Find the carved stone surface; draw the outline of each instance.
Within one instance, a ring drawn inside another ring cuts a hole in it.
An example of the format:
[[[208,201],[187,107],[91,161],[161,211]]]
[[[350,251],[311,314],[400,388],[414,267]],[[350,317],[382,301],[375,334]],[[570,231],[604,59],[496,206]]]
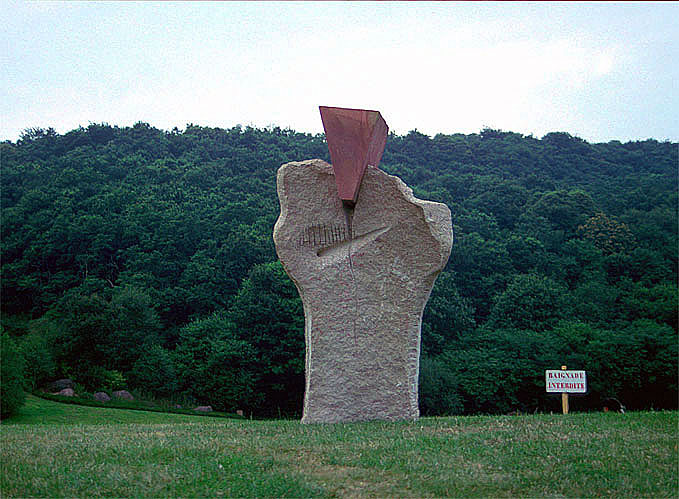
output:
[[[304,305],[306,350],[306,385],[302,422],[336,422],[381,419],[386,420],[418,418],[418,385],[421,317],[436,277],[446,264],[452,245],[451,211],[444,205],[414,198],[411,190],[399,179],[369,165],[363,177],[360,196],[353,210],[348,210],[337,195],[332,166],[321,160],[287,163],[279,169],[277,182],[281,213],[274,229],[274,239],[279,259],[299,290]]]
[[[319,107],[334,171],[338,194],[341,199],[353,205],[356,201],[366,167],[370,165],[378,167],[385,147],[388,130],[388,126],[378,111],[321,106]]]

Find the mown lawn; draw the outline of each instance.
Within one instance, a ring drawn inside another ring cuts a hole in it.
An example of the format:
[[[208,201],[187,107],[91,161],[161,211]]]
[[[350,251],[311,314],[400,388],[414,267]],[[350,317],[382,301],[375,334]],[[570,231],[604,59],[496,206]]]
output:
[[[354,496],[385,497],[464,496],[673,497],[679,496],[678,412],[602,413],[591,414],[425,418],[415,422],[304,426],[296,421],[250,421],[72,406],[30,397],[20,415],[3,423],[0,428],[0,497],[178,496],[339,497]]]

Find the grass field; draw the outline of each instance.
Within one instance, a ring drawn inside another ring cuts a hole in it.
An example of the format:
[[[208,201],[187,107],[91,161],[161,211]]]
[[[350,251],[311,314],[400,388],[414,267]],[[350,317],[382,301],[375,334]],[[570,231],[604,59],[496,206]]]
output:
[[[0,426],[0,497],[171,496],[345,497],[350,496],[385,497],[464,496],[675,497],[679,496],[678,416],[677,412],[609,413],[592,414],[424,418],[416,422],[305,426],[296,421],[246,421],[75,406],[29,397],[21,413]]]

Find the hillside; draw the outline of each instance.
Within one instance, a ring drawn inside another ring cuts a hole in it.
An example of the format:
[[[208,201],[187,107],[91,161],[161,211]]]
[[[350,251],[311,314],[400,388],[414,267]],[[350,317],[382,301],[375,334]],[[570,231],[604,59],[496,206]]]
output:
[[[0,143],[2,222],[2,328],[26,358],[28,384],[34,387],[51,378],[70,375],[88,391],[120,385],[142,388],[161,398],[178,395],[209,403],[226,412],[241,409],[259,416],[300,413],[303,387],[303,314],[296,290],[277,262],[271,235],[278,212],[274,172],[285,162],[317,157],[329,160],[323,136],[278,129],[234,128],[227,130],[193,126],[167,132],[140,123],[125,129],[98,123],[60,135],[51,130],[28,129],[17,143]],[[404,136],[389,135],[381,167],[411,185],[418,197],[447,203],[453,214],[455,242],[448,266],[438,279],[424,317],[420,404],[425,414],[550,410],[559,403],[544,394],[544,370],[564,365],[590,373],[590,393],[578,402],[580,408],[597,407],[610,396],[633,408],[677,407],[677,143],[655,141],[591,144],[561,131],[539,139],[487,128],[478,134],[427,136],[413,131]]]

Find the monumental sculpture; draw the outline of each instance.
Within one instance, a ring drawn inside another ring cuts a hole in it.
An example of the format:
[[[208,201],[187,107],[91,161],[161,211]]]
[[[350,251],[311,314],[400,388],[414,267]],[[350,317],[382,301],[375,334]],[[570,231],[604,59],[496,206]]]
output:
[[[386,141],[388,127],[378,111],[320,107],[332,164],[318,159],[288,163],[280,167],[277,176],[277,187],[281,210],[274,229],[274,240],[279,258],[300,293],[305,314],[306,380],[302,423],[414,419],[418,417],[418,386],[421,320],[424,309],[436,277],[448,260],[453,240],[450,210],[443,204],[417,199],[401,180],[378,169]]]

